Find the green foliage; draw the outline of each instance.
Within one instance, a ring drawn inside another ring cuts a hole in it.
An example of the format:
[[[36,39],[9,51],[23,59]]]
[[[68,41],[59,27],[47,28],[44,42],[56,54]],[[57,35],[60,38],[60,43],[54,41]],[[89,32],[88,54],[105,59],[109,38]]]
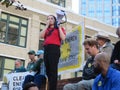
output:
[[[0,0],[1,4],[6,6],[7,7],[11,6],[14,2],[14,0]]]

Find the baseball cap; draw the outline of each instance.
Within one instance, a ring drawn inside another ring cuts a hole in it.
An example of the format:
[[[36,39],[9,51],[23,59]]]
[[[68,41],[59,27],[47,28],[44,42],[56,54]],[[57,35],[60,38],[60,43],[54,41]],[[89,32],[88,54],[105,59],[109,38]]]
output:
[[[36,56],[39,56],[40,54],[44,54],[44,51],[42,50],[38,50],[36,54]]]
[[[30,54],[34,54],[35,56],[35,51],[33,50],[31,50],[27,53]]]

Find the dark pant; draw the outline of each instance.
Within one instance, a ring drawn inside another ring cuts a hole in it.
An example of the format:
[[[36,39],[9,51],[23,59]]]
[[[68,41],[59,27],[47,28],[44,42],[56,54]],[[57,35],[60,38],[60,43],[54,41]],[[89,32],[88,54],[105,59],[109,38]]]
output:
[[[34,76],[30,75],[27,75],[25,78],[24,82],[23,83],[23,88],[27,83],[31,82],[34,82],[39,88],[40,90],[40,87],[45,79],[45,76],[43,75],[38,74]]]
[[[58,90],[56,89],[57,87],[57,81],[58,69],[58,65],[60,54],[60,47],[56,45],[48,45],[44,47],[44,60],[46,68],[46,73],[48,77],[49,86],[49,90]]]

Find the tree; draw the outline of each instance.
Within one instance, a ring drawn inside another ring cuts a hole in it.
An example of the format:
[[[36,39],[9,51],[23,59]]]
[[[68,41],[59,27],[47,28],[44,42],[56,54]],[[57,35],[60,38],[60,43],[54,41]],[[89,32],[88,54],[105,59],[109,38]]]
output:
[[[8,7],[12,5],[15,1],[16,0],[0,0],[0,1],[2,5],[6,5],[6,7]]]
[[[24,7],[23,4],[20,3],[20,1],[10,0],[0,0],[0,2],[2,5],[6,5],[6,7],[8,7],[12,5],[13,5],[13,2],[15,4],[16,8],[14,9],[23,10],[21,11],[26,10],[28,9]]]

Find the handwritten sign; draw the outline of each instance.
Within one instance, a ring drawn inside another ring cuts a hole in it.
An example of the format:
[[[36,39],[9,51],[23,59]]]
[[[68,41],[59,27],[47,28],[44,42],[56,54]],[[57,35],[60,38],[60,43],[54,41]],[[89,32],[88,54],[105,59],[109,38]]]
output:
[[[59,75],[63,73],[66,73],[67,71],[70,72],[74,72],[79,70],[82,69],[82,66],[84,58],[84,51],[82,43],[83,43],[84,39],[84,35],[83,33],[84,29],[82,24],[74,28],[73,29],[71,32],[67,33],[65,41],[62,43],[61,48],[61,55],[58,66],[59,74]]]
[[[22,90],[22,84],[24,80],[26,75],[31,74],[28,72],[24,72],[20,73],[13,73],[5,75],[6,78],[9,85],[9,90]]]

